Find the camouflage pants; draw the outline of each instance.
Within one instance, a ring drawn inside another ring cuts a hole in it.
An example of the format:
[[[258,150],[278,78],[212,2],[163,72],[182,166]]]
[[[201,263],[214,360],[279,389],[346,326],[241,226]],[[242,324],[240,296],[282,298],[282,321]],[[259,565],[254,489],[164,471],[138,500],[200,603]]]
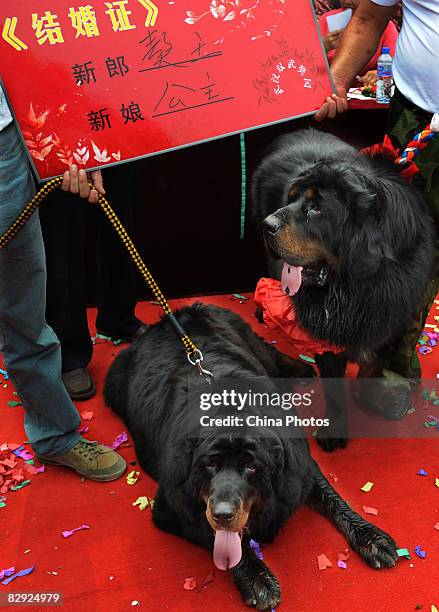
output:
[[[416,318],[410,325],[404,335],[394,344],[386,367],[408,378],[417,379],[421,377],[421,370],[416,348],[416,344],[423,328],[428,314],[439,288],[439,280],[436,267],[436,273],[429,283]],[[410,140],[430,123],[432,114],[424,111],[403,97],[397,89],[391,105],[387,128],[387,133],[394,147],[400,151],[404,150]],[[415,161],[420,170],[413,179],[413,184],[424,191],[427,204],[436,227],[436,236],[439,237],[439,134],[435,139],[431,140],[426,148],[420,152]],[[439,262],[439,242],[436,238],[436,261]]]

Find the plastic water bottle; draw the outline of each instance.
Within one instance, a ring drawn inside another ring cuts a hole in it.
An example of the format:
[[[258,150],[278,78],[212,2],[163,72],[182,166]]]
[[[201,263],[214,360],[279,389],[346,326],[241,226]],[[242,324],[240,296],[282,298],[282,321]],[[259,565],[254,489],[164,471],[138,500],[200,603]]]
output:
[[[387,104],[391,102],[393,80],[392,75],[392,64],[393,60],[388,47],[382,47],[382,54],[378,57],[377,68],[376,98],[376,103]]]

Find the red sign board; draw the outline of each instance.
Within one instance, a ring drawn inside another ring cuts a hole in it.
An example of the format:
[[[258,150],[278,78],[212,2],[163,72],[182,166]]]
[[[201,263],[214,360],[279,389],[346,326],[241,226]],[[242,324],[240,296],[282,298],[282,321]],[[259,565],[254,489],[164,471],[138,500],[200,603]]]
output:
[[[39,177],[44,179],[61,174],[71,162],[88,169],[125,161],[269,124],[316,111],[325,97],[333,91],[310,0],[166,0],[38,0],[21,0],[17,2],[2,2],[0,10],[0,76]]]

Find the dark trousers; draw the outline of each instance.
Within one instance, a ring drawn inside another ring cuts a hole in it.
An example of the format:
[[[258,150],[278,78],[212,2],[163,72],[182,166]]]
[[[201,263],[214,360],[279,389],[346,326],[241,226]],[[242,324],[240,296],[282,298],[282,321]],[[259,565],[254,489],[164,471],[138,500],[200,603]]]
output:
[[[63,372],[86,367],[91,360],[93,348],[87,321],[87,263],[89,257],[94,257],[94,253],[86,250],[91,222],[95,225],[96,245],[96,303],[98,310],[96,328],[113,337],[134,333],[140,324],[134,313],[137,300],[135,268],[119,238],[98,205],[92,205],[78,197],[56,189],[41,206],[40,213],[47,260],[47,295],[46,318],[61,342]],[[103,174],[107,198],[130,235],[134,227],[134,165],[125,165],[105,170]]]
[[[439,256],[439,137],[428,142],[427,147],[416,156],[415,162],[419,169],[413,180],[413,184],[423,191],[428,208],[436,228],[436,265],[416,317],[399,340],[395,342],[390,353],[387,368],[411,379],[421,379],[421,369],[416,347],[418,339],[424,327],[428,314],[439,289],[439,278],[438,274]],[[386,131],[395,148],[402,152],[413,137],[419,132],[426,128],[431,121],[432,113],[427,113],[408,100],[396,89],[392,102]]]

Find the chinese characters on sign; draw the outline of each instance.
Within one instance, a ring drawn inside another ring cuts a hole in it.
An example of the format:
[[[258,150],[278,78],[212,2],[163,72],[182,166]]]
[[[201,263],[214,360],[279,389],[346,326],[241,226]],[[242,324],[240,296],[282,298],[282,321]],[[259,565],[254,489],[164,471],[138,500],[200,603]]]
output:
[[[190,0],[190,11],[183,4],[145,0],[52,0],[37,3],[33,0],[0,4],[0,75],[37,173],[43,179],[60,174],[73,162],[87,169],[153,154],[313,112],[332,90],[326,63],[309,0],[234,0]]]
[[[293,69],[297,71],[297,73],[301,75],[303,79],[305,88],[311,88],[311,78],[303,78],[307,71],[307,69],[302,63],[298,68],[295,59],[291,58],[288,60],[287,69],[280,61],[276,66],[276,73],[273,73],[271,79],[274,84],[275,82],[274,94],[279,95],[284,94],[284,90],[280,88],[280,82],[281,76],[284,71]]]
[[[92,111],[86,114],[91,128],[94,131],[104,130],[106,128],[111,128],[110,114],[106,108],[96,111]],[[123,104],[120,110],[123,120],[124,125],[130,122],[134,123],[139,120],[144,121],[139,105],[136,103],[132,102],[127,105]]]
[[[31,13],[32,27],[38,45],[48,44],[52,45],[64,43],[65,41],[62,28],[58,19],[58,15],[47,9],[44,13]],[[97,16],[93,6],[70,7],[67,11],[71,26],[75,31],[75,38],[84,37],[99,37],[100,33]],[[115,0],[111,2],[103,2],[106,8],[105,13],[109,19],[114,32],[121,32],[136,29],[136,25],[130,22],[132,11],[128,10],[129,0]],[[18,17],[6,17],[2,32],[2,38],[17,51],[29,50],[29,46],[16,33],[18,26]],[[149,0],[136,0],[147,10],[146,27],[155,25],[158,14],[158,7]]]
[[[89,84],[91,82],[97,83],[95,72],[96,69],[92,61],[88,61],[83,64],[75,64],[71,69],[77,85]],[[124,56],[119,56],[116,58],[112,58],[108,57],[105,62],[109,77],[112,78],[117,76],[124,77],[129,72],[129,68],[125,62]]]

